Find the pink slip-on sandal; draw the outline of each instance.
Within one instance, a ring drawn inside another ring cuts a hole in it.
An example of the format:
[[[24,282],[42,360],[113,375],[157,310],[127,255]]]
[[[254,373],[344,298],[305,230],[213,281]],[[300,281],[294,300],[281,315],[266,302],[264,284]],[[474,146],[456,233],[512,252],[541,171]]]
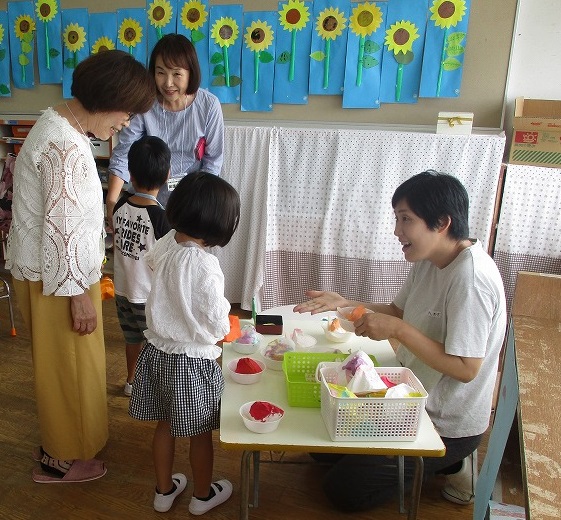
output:
[[[84,460],[75,459],[66,474],[60,477],[44,472],[37,468],[33,470],[32,477],[33,481],[37,483],[75,483],[91,481],[98,479],[104,476],[107,471],[104,462],[96,459]]]

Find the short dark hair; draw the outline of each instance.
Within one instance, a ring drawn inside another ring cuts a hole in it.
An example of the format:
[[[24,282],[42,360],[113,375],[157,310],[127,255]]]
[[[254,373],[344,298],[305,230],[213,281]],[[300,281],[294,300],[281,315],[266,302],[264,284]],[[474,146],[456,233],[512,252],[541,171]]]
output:
[[[202,171],[186,174],[171,193],[166,208],[166,216],[171,227],[194,238],[203,239],[205,246],[224,246],[229,242],[239,223],[240,211],[240,197],[235,188],[223,179],[213,174]]]
[[[79,63],[73,73],[72,80],[71,93],[74,98],[78,99],[85,109],[92,113],[109,112],[125,112],[133,114],[147,112],[152,105],[156,97],[156,88],[154,78],[143,65],[128,53],[120,50],[107,50],[91,55]]]
[[[151,190],[161,187],[167,180],[170,168],[171,154],[169,147],[163,140],[155,136],[144,136],[132,143],[128,153],[128,169],[137,186],[142,189]]]
[[[412,211],[418,216],[423,219],[429,229],[437,229],[445,217],[450,217],[451,225],[448,233],[450,237],[459,240],[469,238],[469,226],[468,222],[469,212],[469,199],[466,189],[458,179],[449,174],[428,170],[412,177],[404,182],[396,189],[392,198],[392,207],[395,208],[398,203],[405,200]]]
[[[154,77],[155,75],[155,63],[157,58],[161,57],[167,68],[181,67],[189,71],[189,80],[186,94],[193,94],[199,89],[201,81],[201,75],[199,62],[195,48],[189,39],[181,34],[171,33],[165,35],[157,42],[152,51],[149,62],[149,70]]]

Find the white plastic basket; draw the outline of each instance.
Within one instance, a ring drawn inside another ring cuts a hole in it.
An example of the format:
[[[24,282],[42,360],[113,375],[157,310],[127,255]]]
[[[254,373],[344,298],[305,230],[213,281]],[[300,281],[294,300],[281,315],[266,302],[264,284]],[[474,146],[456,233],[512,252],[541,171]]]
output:
[[[321,382],[321,413],[328,432],[333,441],[365,441],[369,440],[392,441],[414,441],[417,435],[420,417],[424,409],[428,394],[421,383],[410,369],[402,367],[376,367],[378,374],[397,384],[406,383],[420,393],[422,397],[392,398],[341,398],[332,396],[328,387],[328,383],[335,383],[339,363],[324,363],[319,370]]]

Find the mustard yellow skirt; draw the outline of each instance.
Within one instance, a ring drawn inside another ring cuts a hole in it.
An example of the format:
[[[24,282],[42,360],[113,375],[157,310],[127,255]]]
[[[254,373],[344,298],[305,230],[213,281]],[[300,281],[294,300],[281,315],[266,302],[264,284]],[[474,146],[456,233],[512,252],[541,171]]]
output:
[[[42,294],[42,282],[21,281],[13,279],[19,308],[30,331],[37,407],[42,445],[45,451],[55,458],[64,460],[93,458],[106,444],[108,437],[108,427],[106,381],[106,367],[101,298],[99,283],[92,285],[89,292],[98,316],[97,328],[92,334],[81,336],[72,330],[70,298]]]

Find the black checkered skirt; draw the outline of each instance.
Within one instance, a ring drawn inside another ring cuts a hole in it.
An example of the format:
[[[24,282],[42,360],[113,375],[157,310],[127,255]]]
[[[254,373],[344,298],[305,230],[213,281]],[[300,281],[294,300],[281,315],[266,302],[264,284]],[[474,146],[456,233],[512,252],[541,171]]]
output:
[[[224,379],[221,368],[215,360],[189,357],[185,354],[167,354],[147,342],[140,353],[136,368],[132,394],[129,406],[129,413],[133,418],[150,421],[169,421],[171,425],[171,434],[175,437],[190,437],[219,428],[220,401],[224,388]]]

